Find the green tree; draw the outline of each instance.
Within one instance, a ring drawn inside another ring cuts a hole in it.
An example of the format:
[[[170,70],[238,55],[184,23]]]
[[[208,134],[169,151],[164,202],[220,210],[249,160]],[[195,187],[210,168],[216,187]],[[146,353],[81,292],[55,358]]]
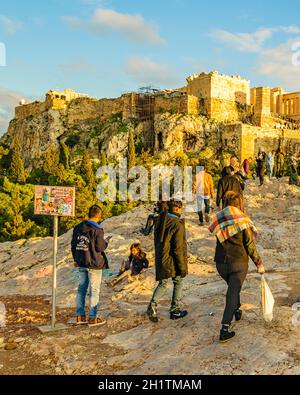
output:
[[[107,157],[105,153],[105,152],[102,151],[101,153],[100,164],[102,166],[106,166],[107,164]]]
[[[36,223],[29,218],[29,211],[33,204],[34,190],[33,185],[21,185],[12,183],[6,177],[0,190],[0,227],[1,231],[0,236],[0,241],[13,240],[30,237],[43,236],[47,234],[47,230],[35,224]]]
[[[11,153],[10,174],[11,179],[19,183],[25,183],[26,179],[26,175],[24,167],[24,163],[20,153],[21,151],[20,146],[20,142],[18,137],[16,137],[14,141],[11,149]]]
[[[88,151],[85,147],[83,154],[80,171],[83,176],[83,177],[86,182],[87,187],[91,188],[92,190],[95,189],[96,184],[95,180],[95,176],[93,168],[93,165]]]
[[[128,137],[128,149],[127,153],[128,169],[129,169],[135,166],[136,164],[136,158],[135,145],[133,133],[131,129],[130,129]]]
[[[68,170],[69,170],[70,166],[70,150],[68,146],[63,142],[61,142],[60,158],[60,162],[63,164],[65,169]]]
[[[56,145],[52,143],[46,152],[43,157],[43,169],[46,174],[51,175],[57,175],[59,174],[60,166],[59,168],[60,160],[60,154],[59,150]]]

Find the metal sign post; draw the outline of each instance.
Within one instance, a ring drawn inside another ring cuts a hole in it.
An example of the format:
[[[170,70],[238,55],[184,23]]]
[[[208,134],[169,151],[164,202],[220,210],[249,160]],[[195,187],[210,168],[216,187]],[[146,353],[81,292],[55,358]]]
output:
[[[41,186],[35,186],[35,197],[34,206],[36,215],[49,215],[54,217],[53,234],[53,260],[52,283],[52,308],[51,321],[50,325],[40,326],[37,328],[43,333],[65,329],[68,327],[63,324],[56,324],[56,303],[57,281],[57,264],[58,242],[58,226],[59,216],[75,216],[75,187],[63,187]]]
[[[56,320],[56,298],[57,278],[57,261],[58,241],[58,216],[54,216],[53,238],[53,271],[52,276],[53,274],[52,285],[52,311],[51,328],[53,329],[55,328]]]

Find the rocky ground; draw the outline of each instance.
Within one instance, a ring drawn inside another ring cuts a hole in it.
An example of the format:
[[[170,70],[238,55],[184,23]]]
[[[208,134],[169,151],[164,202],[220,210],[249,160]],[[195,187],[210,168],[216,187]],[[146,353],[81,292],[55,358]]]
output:
[[[218,342],[219,325],[224,305],[225,285],[216,272],[213,260],[215,241],[206,228],[199,228],[195,214],[186,214],[189,249],[189,275],[185,282],[185,296],[183,301],[190,313],[188,317],[178,322],[170,321],[168,317],[169,294],[162,302],[160,309],[161,321],[156,325],[149,322],[144,313],[155,283],[153,268],[136,279],[125,280],[112,289],[103,282],[101,297],[101,311],[108,321],[105,326],[93,329],[76,327],[72,325],[74,299],[76,290],[76,271],[73,267],[69,247],[71,232],[59,237],[58,295],[58,321],[66,324],[69,329],[43,336],[35,326],[48,323],[50,318],[51,274],[51,254],[52,242],[50,238],[4,243],[0,244],[0,302],[6,306],[6,327],[0,329],[0,374],[153,374],[300,374],[300,324],[296,326],[295,313],[291,308],[300,298],[300,188],[287,185],[287,180],[275,180],[260,188],[253,181],[248,184],[246,194],[247,209],[259,230],[258,247],[268,272],[266,278],[276,299],[274,319],[271,323],[264,323],[260,309],[260,277],[256,273],[254,265],[250,264],[249,274],[243,289],[242,296],[244,315],[242,322],[235,326],[237,336],[232,342],[222,345]],[[140,239],[153,264],[153,245],[151,237],[143,237],[139,231],[150,211],[145,207],[105,221],[103,225],[107,235],[113,235],[108,253],[112,268],[103,281],[110,281],[109,275],[117,271],[132,242]]]

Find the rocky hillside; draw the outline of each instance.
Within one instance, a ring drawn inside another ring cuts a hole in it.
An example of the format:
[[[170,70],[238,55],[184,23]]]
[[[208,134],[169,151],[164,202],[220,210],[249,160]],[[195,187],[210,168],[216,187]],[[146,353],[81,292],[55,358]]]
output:
[[[0,360],[6,361],[1,371],[8,373],[14,368],[21,366],[23,373],[96,373],[225,374],[299,374],[300,342],[300,327],[292,324],[292,306],[299,299],[300,267],[300,191],[298,187],[288,185],[284,178],[279,182],[275,180],[260,188],[252,181],[248,185],[246,194],[247,210],[259,229],[258,247],[268,272],[266,276],[276,300],[274,321],[268,324],[264,322],[260,310],[259,278],[252,263],[242,294],[244,317],[236,329],[237,335],[235,340],[225,345],[218,344],[218,333],[226,289],[225,285],[216,272],[213,260],[215,241],[206,228],[199,228],[196,215],[186,214],[189,249],[189,273],[184,288],[185,296],[183,302],[191,314],[180,322],[171,322],[168,318],[168,296],[163,300],[160,308],[161,320],[157,325],[150,323],[145,316],[145,310],[155,283],[153,268],[136,279],[125,280],[113,289],[103,283],[101,297],[101,312],[107,319],[107,326],[94,329],[69,327],[68,331],[46,336],[40,335],[33,327],[33,323],[43,323],[50,319],[48,302],[51,291],[51,239],[34,239],[0,244],[0,298],[8,307],[8,330],[2,330],[3,344],[15,343],[17,349],[9,352],[0,347]],[[133,241],[141,240],[153,264],[153,238],[141,236],[140,230],[149,212],[147,207],[140,207],[119,217],[110,218],[103,223],[106,234],[113,236],[108,253],[112,272],[117,271],[122,260],[128,252],[128,247]],[[71,231],[59,238],[58,288],[59,320],[67,323],[72,316],[76,286],[76,270],[72,268],[72,261],[69,248]],[[109,281],[108,272],[103,281]]]
[[[10,146],[15,137],[18,136],[21,144],[21,153],[27,167],[31,167],[40,162],[43,155],[53,142],[58,148],[60,141],[66,142],[71,149],[72,158],[75,162],[77,157],[81,157],[83,148],[87,147],[93,158],[99,159],[102,152],[106,152],[108,158],[118,158],[118,155],[124,155],[127,148],[128,138],[128,129],[119,116],[115,115],[107,119],[95,118],[88,118],[84,120],[77,120],[69,124],[68,121],[68,109],[64,110],[54,110],[50,109],[33,116],[22,119],[13,119],[10,123],[7,133],[3,135],[0,141],[0,145],[5,145]]]

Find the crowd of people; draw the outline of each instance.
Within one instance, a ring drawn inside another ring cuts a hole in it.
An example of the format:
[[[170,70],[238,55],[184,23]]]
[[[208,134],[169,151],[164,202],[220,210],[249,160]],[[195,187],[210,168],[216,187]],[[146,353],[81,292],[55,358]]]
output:
[[[245,159],[242,164],[241,171],[248,177],[250,173],[250,168],[252,165],[252,175],[254,179],[258,177],[260,181],[260,187],[264,184],[266,174],[269,180],[275,178],[279,179],[283,177],[285,173],[289,175],[289,181],[291,185],[300,185],[299,179],[300,175],[300,151],[297,152],[295,151],[289,155],[285,154],[283,149],[284,148],[280,147],[276,150],[272,150],[267,154],[263,148],[259,148],[258,154],[254,161],[252,157]]]
[[[225,342],[235,337],[235,332],[230,329],[233,321],[241,321],[242,315],[240,293],[248,271],[249,257],[254,262],[260,275],[265,273],[264,265],[255,245],[257,230],[245,212],[243,191],[250,176],[251,159],[240,164],[237,156],[232,156],[222,171],[217,187],[216,200],[216,213],[211,217],[210,213],[215,195],[212,175],[203,162],[199,164],[205,170],[194,178],[193,189],[197,203],[199,226],[209,225],[209,231],[216,237],[215,262],[218,273],[226,282],[228,287],[220,332],[220,342]],[[155,206],[154,213],[149,215],[146,226],[143,230],[144,235],[154,234],[155,264],[156,279],[158,283],[154,291],[146,312],[149,319],[156,324],[159,320],[158,307],[160,299],[166,294],[169,278],[174,283],[170,311],[170,319],[175,320],[181,319],[188,315],[188,311],[181,308],[182,292],[184,279],[188,274],[187,243],[184,217],[182,219],[183,201],[172,199],[168,201],[160,200]],[[110,238],[104,238],[104,232],[101,226],[101,208],[95,204],[89,209],[88,219],[75,226],[71,244],[75,267],[79,269],[79,283],[76,302],[76,321],[78,325],[96,326],[105,324],[105,320],[99,317],[99,296],[103,269],[108,268],[108,263],[105,253]],[[262,186],[267,172],[269,179],[273,176],[281,177],[285,155],[280,148],[276,153],[272,151],[268,155],[260,147],[256,160],[256,173]],[[118,277],[122,279],[125,273],[135,276],[148,269],[149,263],[140,243],[135,243],[130,248],[130,256],[122,263]],[[300,157],[293,154],[291,161],[291,174],[296,171],[298,183]],[[87,318],[85,310],[85,300],[89,289],[89,313]]]

